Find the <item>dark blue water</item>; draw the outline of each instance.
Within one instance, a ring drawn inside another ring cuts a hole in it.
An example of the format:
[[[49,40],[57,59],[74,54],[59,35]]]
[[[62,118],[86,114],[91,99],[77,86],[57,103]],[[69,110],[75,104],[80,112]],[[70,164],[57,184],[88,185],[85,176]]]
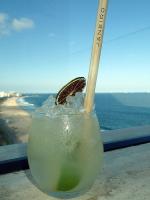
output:
[[[95,96],[95,107],[96,111],[100,124],[101,128],[107,130],[111,130],[115,129],[132,127],[137,126],[146,125],[150,125],[150,93],[97,93]],[[23,108],[27,110],[33,110],[38,107],[41,106],[44,101],[48,98],[49,94],[26,94],[26,96],[22,101],[24,104]]]

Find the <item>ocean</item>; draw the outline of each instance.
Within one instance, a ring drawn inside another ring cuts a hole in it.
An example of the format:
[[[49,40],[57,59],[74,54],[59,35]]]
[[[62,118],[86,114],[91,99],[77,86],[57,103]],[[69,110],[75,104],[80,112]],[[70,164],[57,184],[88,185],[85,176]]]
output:
[[[95,98],[95,108],[100,125],[101,129],[106,130],[112,130],[124,128],[146,125],[150,125],[150,93],[96,93]],[[29,111],[30,112],[34,111],[37,107],[40,107],[50,94],[24,94],[19,100],[19,102],[22,108]]]

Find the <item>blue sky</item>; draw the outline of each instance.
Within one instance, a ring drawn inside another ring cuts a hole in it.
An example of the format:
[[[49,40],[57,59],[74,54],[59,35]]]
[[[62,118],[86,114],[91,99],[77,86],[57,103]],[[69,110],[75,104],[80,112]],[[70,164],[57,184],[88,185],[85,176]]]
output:
[[[12,0],[1,0],[0,7],[0,90],[8,91],[13,90],[23,92],[57,92],[65,83],[78,76],[82,76],[87,77],[88,73],[94,31],[98,0]],[[149,82],[150,66],[150,4],[150,0],[109,0],[108,10],[106,22],[103,46],[96,90],[98,92],[150,92],[150,80]]]

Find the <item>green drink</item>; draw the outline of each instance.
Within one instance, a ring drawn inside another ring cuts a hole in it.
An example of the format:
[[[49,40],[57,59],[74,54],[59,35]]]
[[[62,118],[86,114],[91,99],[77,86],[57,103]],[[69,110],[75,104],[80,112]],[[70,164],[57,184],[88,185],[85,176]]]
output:
[[[100,137],[100,131],[98,121],[96,116],[94,113],[90,114],[86,114],[85,112],[74,112],[67,114],[62,110],[60,113],[53,116],[46,116],[43,114],[33,116],[33,120],[32,125],[29,131],[28,154],[28,158],[30,169],[34,179],[38,185],[40,189],[49,194],[51,193],[64,195],[73,194],[79,193],[88,189],[93,183],[100,170],[102,163],[102,158],[103,150],[102,143]]]

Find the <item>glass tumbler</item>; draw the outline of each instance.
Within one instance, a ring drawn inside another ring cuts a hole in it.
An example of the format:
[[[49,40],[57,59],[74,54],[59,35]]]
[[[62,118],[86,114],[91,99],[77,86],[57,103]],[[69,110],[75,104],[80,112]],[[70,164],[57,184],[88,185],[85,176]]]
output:
[[[29,131],[28,152],[28,159],[29,165],[33,178],[37,184],[40,189],[50,195],[59,196],[59,197],[79,195],[81,193],[87,190],[91,187],[99,172],[102,165],[103,149],[102,141],[101,141],[99,124],[95,113],[85,114],[87,113],[81,113],[77,114],[61,114],[50,117],[43,114],[39,115],[34,115],[32,119],[32,123],[31,127]]]

